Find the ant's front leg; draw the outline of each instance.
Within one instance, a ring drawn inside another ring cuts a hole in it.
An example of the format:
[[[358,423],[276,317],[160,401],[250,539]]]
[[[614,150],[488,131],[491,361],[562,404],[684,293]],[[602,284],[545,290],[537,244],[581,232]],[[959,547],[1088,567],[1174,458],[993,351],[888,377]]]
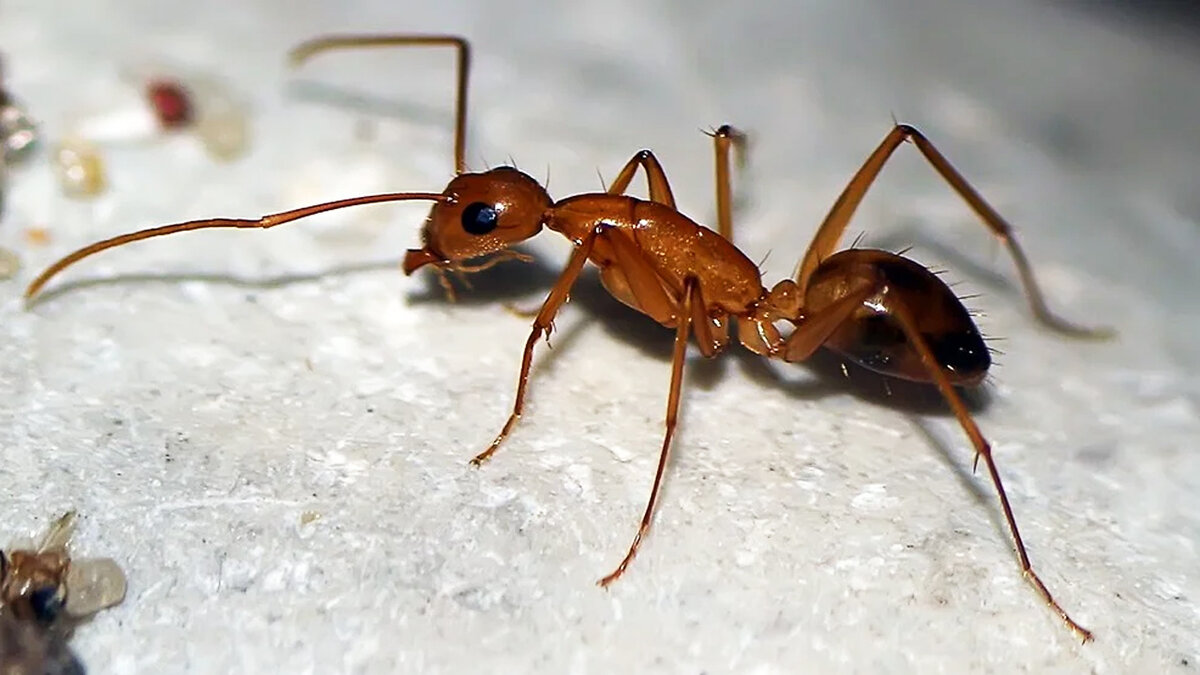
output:
[[[472,464],[478,466],[489,459],[512,430],[523,411],[534,347],[541,337],[548,336],[557,312],[566,301],[572,288],[591,253],[597,240],[603,238],[615,256],[612,267],[619,268],[631,299],[642,312],[664,325],[675,325],[678,301],[669,296],[650,265],[636,246],[621,230],[610,225],[600,224],[593,228],[574,249],[568,262],[537,314],[525,346],[513,410],[501,431],[486,450],[471,460]]]
[[[606,226],[600,225],[589,232],[579,245],[575,247],[563,271],[544,302],[533,323],[532,329],[525,345],[513,410],[502,429],[487,449],[471,460],[472,465],[479,466],[493,455],[515,425],[522,414],[532,360],[534,347],[540,338],[549,336],[555,316],[568,297],[570,290],[576,281],[593,248],[596,239],[604,230]]]
[[[463,174],[466,170],[465,153],[469,73],[471,60],[471,49],[469,41],[456,35],[405,34],[386,34],[382,35],[329,35],[307,40],[290,50],[288,56],[290,64],[295,67],[304,63],[314,55],[333,50],[348,48],[399,47],[453,47],[457,56],[454,152],[455,175]]]

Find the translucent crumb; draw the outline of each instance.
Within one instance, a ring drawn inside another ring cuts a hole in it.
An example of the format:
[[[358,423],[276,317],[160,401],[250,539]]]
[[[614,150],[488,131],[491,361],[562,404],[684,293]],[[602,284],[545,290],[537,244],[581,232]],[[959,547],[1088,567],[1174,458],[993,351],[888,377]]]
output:
[[[250,132],[245,103],[221,77],[168,64],[141,64],[125,68],[126,78],[138,87],[144,100],[143,107],[154,118],[158,131],[194,133],[210,156],[220,161],[233,161],[243,156],[248,148]]]
[[[41,227],[32,227],[25,230],[24,234],[26,241],[32,245],[39,246],[44,246],[49,244],[51,238],[48,229]]]
[[[93,198],[103,192],[107,186],[106,170],[98,148],[93,144],[80,138],[70,138],[55,145],[53,152],[54,166],[63,192],[69,197],[79,199]]]
[[[20,259],[17,254],[13,251],[4,247],[0,247],[0,281],[8,280],[15,276],[20,268]]]
[[[0,163],[11,165],[19,164],[30,155],[39,137],[36,124],[23,108],[0,89]]]
[[[115,561],[109,558],[84,559],[73,560],[68,568],[65,583],[67,591],[65,609],[72,617],[86,617],[122,602],[127,592],[127,582],[123,571]]]
[[[245,106],[225,84],[216,78],[197,76],[187,81],[189,89],[193,94],[195,109],[195,119],[194,130],[210,155],[221,161],[233,161],[246,154],[249,144],[249,126]]]

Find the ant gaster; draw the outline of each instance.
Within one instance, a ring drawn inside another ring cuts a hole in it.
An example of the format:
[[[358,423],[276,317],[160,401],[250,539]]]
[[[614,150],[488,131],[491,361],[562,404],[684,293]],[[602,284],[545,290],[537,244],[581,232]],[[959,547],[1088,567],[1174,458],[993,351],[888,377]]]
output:
[[[455,149],[456,176],[441,193],[406,192],[361,196],[250,219],[207,219],[152,228],[95,243],[57,261],[32,282],[25,294],[30,299],[60,270],[99,251],[143,239],[190,230],[227,227],[268,228],[324,212],[362,204],[414,200],[434,201],[422,231],[422,248],[407,251],[402,265],[406,274],[431,265],[452,294],[447,273],[473,272],[506,259],[524,257],[509,248],[547,229],[564,235],[575,244],[568,261],[537,314],[525,345],[512,412],[491,445],[471,461],[477,466],[493,455],[522,414],[535,344],[552,330],[553,321],[587,261],[599,267],[601,283],[617,299],[675,332],[665,431],[654,481],[640,525],[622,561],[598,583],[605,587],[624,573],[650,526],[676,426],[688,336],[693,336],[702,355],[713,358],[730,343],[730,323],[737,323],[737,340],[753,353],[790,362],[804,361],[822,346],[883,375],[934,384],[946,400],[975,449],[975,464],[982,460],[997,491],[1022,572],[1046,604],[1086,643],[1092,636],[1058,605],[1031,566],[990,448],[954,387],[980,383],[990,365],[990,355],[966,308],[945,283],[918,263],[888,251],[836,247],[857,207],[893,152],[908,140],[967,203],[1011,254],[1037,320],[1057,330],[1076,337],[1105,337],[1109,331],[1080,328],[1051,314],[1009,224],[980,196],[925,136],[911,126],[897,123],[853,177],[821,224],[794,276],[766,289],[756,265],[732,244],[730,153],[743,147],[744,137],[728,125],[715,130],[717,233],[679,213],[663,169],[650,150],[633,155],[604,193],[581,194],[554,201],[537,181],[511,166],[477,173],[466,172],[464,158],[470,44],[456,36],[326,36],[302,44],[289,54],[294,65],[330,49],[370,46],[440,46],[453,48],[458,56]],[[624,194],[640,168],[647,176],[648,201]],[[791,325],[791,331],[782,335],[776,324]]]

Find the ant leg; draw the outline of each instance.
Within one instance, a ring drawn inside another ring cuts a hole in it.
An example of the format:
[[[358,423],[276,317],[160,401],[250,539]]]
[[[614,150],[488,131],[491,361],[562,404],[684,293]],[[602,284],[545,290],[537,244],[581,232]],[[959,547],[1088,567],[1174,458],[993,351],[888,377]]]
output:
[[[898,321],[911,344],[919,353],[924,364],[943,397],[947,402],[976,451],[975,464],[982,458],[998,494],[1000,504],[1014,543],[1021,572],[1045,602],[1085,644],[1092,639],[1092,633],[1073,620],[1054,599],[1031,565],[989,445],[958,395],[916,324],[904,301],[899,297],[886,295],[884,302]]]
[[[856,209],[894,151],[906,140],[911,140],[930,164],[980,218],[984,224],[1007,248],[1017,269],[1034,315],[1042,323],[1059,332],[1080,338],[1106,338],[1114,335],[1111,329],[1082,327],[1066,321],[1050,311],[1033,274],[1032,269],[1009,224],[961,175],[921,132],[909,125],[897,124],[858,170],[836,201],[818,230],[794,276],[801,288],[805,288],[809,279],[823,260],[831,255]]]
[[[682,307],[678,313],[672,363],[672,374],[665,423],[666,429],[656,472],[649,499],[638,530],[625,556],[613,571],[598,581],[598,585],[606,587],[622,575],[634,557],[651,523],[669,456],[670,445],[677,421],[683,372],[693,305],[701,302],[696,278],[688,276],[685,283]]]
[[[488,448],[470,461],[472,465],[479,466],[493,455],[512,429],[522,413],[532,361],[534,347],[541,337],[549,337],[556,313],[567,299],[571,288],[577,279],[593,248],[595,241],[609,226],[599,224],[575,247],[567,264],[544,302],[533,323],[532,329],[524,349],[517,390],[513,410],[505,424]]]
[[[709,134],[713,138],[716,155],[716,197],[718,213],[718,233],[727,240],[732,240],[732,213],[731,182],[729,169],[731,146],[736,156],[736,162],[740,167],[744,162],[746,135],[728,125],[724,125]],[[675,201],[663,168],[650,150],[641,150],[629,160],[607,190],[608,194],[624,194],[640,166],[645,171],[649,187],[649,199],[675,209]]]
[[[742,132],[726,124],[707,135],[713,138],[715,154],[715,180],[718,232],[722,237],[731,242],[733,241],[732,187],[730,164],[731,147],[735,157],[735,161],[740,169],[744,164],[747,141],[747,136]]]
[[[674,210],[675,206],[675,201],[664,170],[653,153],[649,150],[641,150],[628,161],[608,188],[607,194],[624,194],[640,166],[644,170],[647,178],[649,197],[651,201],[665,205]]]
[[[53,522],[44,535],[42,540],[37,549],[38,553],[43,553],[54,550],[65,550],[74,533],[77,516],[76,511],[72,510],[65,513]]]
[[[806,360],[847,320],[861,307],[864,302],[880,291],[884,284],[880,281],[874,281],[866,284],[860,289],[847,295],[825,308],[806,317],[786,339],[783,346],[783,359],[788,362],[798,362]]]
[[[155,227],[121,235],[97,242],[75,251],[55,262],[30,283],[24,294],[27,304],[50,279],[67,267],[85,258],[105,250],[145,239],[193,230],[216,228],[259,228],[266,229],[328,211],[366,204],[412,200],[445,201],[450,198],[440,193],[390,193],[357,197],[303,207],[279,213],[266,215],[258,219],[228,219],[224,218],[199,220]]]
[[[602,238],[612,249],[616,261],[613,267],[621,270],[624,287],[628,292],[628,298],[641,311],[664,325],[672,325],[678,320],[677,301],[673,300],[662,282],[640,252],[621,230],[600,224],[575,248],[567,264],[534,320],[533,328],[525,346],[513,410],[501,431],[486,450],[471,460],[472,464],[478,466],[491,457],[521,417],[528,384],[534,346],[543,335],[548,337],[557,311],[569,296],[569,292],[586,262],[597,238]]]
[[[612,262],[601,267],[601,281],[610,294],[625,304],[636,309],[666,327],[675,327],[682,291],[658,274],[643,252],[624,229],[610,229],[601,236],[612,248]],[[702,354],[706,357],[712,357],[723,350],[730,340],[727,316],[709,317],[701,303],[693,306],[692,330]]]
[[[693,303],[691,319],[693,335],[702,355],[706,358],[711,358],[724,351],[730,341],[728,317],[724,315],[718,318],[709,317],[700,291],[698,288],[697,292],[698,300]]]
[[[1001,507],[1012,537],[1022,573],[1046,603],[1085,643],[1092,639],[1092,634],[1073,620],[1053,598],[1044,584],[1032,568],[990,448],[917,326],[909,310],[902,299],[885,291],[884,304],[899,323],[907,339],[920,355],[922,362],[976,450],[976,463],[982,458],[998,494]],[[784,360],[791,362],[806,360],[845,320],[850,318],[863,302],[886,287],[886,279],[874,279],[866,283],[863,287],[803,320],[785,342]]]
[[[457,55],[454,158],[456,175],[465,172],[465,151],[468,85],[471,57],[470,43],[462,36],[444,35],[399,34],[395,35],[333,35],[320,37],[303,42],[289,51],[288,60],[293,67],[299,66],[315,54],[334,49],[361,47],[426,46],[448,46],[456,49]]]

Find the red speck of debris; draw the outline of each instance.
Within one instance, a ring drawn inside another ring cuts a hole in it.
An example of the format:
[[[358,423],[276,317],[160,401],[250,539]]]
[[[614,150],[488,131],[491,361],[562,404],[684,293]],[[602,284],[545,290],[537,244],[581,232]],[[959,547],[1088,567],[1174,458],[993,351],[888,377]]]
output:
[[[161,125],[167,129],[176,129],[187,125],[192,121],[193,113],[192,104],[189,94],[179,83],[167,80],[155,80],[148,83],[146,90],[147,97]]]

